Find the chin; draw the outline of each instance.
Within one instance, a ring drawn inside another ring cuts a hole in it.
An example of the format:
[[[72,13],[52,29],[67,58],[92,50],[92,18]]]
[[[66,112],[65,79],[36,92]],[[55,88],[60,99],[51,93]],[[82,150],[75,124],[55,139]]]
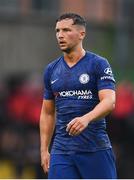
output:
[[[60,48],[62,52],[64,52],[69,53],[71,50],[72,49],[66,48]]]
[[[62,46],[60,46],[60,48],[62,51],[68,49],[66,47]]]

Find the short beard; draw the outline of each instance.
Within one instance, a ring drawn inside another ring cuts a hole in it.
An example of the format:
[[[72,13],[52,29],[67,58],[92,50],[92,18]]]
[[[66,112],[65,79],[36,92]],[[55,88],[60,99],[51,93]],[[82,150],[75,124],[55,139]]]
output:
[[[66,53],[69,54],[72,50],[72,48],[66,48],[68,49],[61,50],[61,51]]]

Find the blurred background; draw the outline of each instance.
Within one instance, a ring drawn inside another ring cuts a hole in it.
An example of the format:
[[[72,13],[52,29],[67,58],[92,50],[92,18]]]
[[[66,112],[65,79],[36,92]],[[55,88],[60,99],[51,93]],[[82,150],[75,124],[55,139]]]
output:
[[[110,136],[116,157],[118,176],[120,178],[134,178],[134,90],[134,62],[133,58],[134,46],[134,0],[58,0],[54,1],[50,0],[0,0],[0,178],[47,178],[40,165],[40,157],[39,122],[39,118],[42,101],[43,91],[43,72],[45,67],[49,62],[58,57],[61,53],[58,48],[55,36],[55,21],[58,16],[66,12],[72,12],[79,13],[87,19],[87,36],[84,42],[84,48],[106,57],[112,66],[117,83],[117,101],[115,111],[107,117],[107,125],[109,136]]]

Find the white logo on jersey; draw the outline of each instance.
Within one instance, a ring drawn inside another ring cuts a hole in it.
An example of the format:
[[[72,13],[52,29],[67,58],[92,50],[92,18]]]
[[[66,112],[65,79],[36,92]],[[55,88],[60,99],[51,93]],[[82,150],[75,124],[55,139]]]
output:
[[[114,77],[110,76],[104,76],[99,79],[103,80],[107,80],[107,79],[111,80],[115,82],[115,81]]]
[[[89,82],[89,75],[87,74],[82,74],[81,76],[80,74],[79,81],[83,84],[85,84]]]
[[[89,90],[72,90],[68,91],[62,91],[57,93],[61,96],[59,97],[70,97],[77,96],[77,99],[92,99],[92,95],[93,96],[91,91]]]
[[[109,75],[112,76],[113,72],[112,74],[112,69],[110,68],[106,68],[104,71],[104,73]]]
[[[51,84],[53,84],[59,79],[54,79],[56,80],[51,81]]]
[[[85,95],[90,95],[88,94],[92,95],[92,92],[89,90],[72,90],[68,91],[65,91],[59,92],[60,96],[64,97],[77,96],[82,95],[80,96]]]

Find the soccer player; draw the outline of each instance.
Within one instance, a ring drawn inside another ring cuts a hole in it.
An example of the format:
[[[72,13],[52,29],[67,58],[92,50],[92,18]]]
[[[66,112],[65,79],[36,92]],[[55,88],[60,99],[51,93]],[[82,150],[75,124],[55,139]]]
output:
[[[41,163],[45,172],[48,172],[48,179],[58,179],[60,178],[65,179],[93,179],[91,178],[100,179],[109,179],[116,178],[115,158],[114,157],[110,141],[106,132],[106,127],[105,116],[109,114],[113,109],[115,105],[115,82],[111,68],[108,62],[105,58],[83,49],[82,43],[86,33],[86,23],[83,17],[77,14],[71,13],[61,15],[58,19],[57,18],[55,32],[56,30],[56,37],[60,48],[64,55],[60,57],[52,62],[46,67],[44,75],[44,82],[45,86],[43,103],[40,118],[41,153]],[[52,143],[51,153],[49,155],[49,147]]]

